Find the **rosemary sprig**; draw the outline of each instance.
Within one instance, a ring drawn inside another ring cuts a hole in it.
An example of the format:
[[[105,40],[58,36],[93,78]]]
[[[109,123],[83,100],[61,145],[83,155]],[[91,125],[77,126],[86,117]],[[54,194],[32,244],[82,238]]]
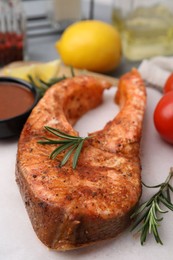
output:
[[[31,75],[28,75],[28,78],[31,84],[37,88],[38,92],[40,95],[40,97],[44,97],[43,96],[48,88],[57,83],[67,78],[67,76],[63,75],[59,77],[52,78],[47,82],[46,82],[41,79],[37,77],[36,77],[35,81]],[[75,75],[74,70],[72,66],[70,66],[71,77],[75,77]]]
[[[46,82],[38,78],[36,79],[36,83],[30,74],[29,76],[28,74],[28,78],[31,84],[36,87],[41,97],[43,96],[48,88],[56,83],[57,83],[67,78],[65,75],[64,75],[60,77],[55,78],[51,78],[48,82]]]
[[[46,144],[50,145],[51,144],[58,144],[58,147],[54,149],[50,155],[51,160],[52,159],[55,159],[60,153],[65,151],[66,149],[66,152],[60,164],[60,168],[61,167],[66,164],[71,155],[74,153],[72,164],[73,169],[75,169],[77,165],[78,160],[83,146],[85,140],[91,137],[85,137],[73,136],[61,131],[58,129],[47,126],[45,126],[45,129],[49,132],[57,137],[61,138],[59,139],[51,139],[44,137],[42,138],[45,140],[42,140],[38,141],[38,143],[46,145]]]
[[[173,192],[173,186],[171,186],[170,181],[173,176],[173,167],[171,167],[170,172],[164,183],[154,186],[148,186],[144,184],[143,185],[148,188],[159,188],[158,192],[153,195],[149,200],[140,205],[138,209],[135,211],[131,217],[132,219],[135,218],[136,220],[133,226],[132,227],[131,231],[135,229],[139,226],[137,233],[139,232],[140,234],[141,245],[143,245],[147,238],[148,234],[153,234],[155,239],[157,243],[163,244],[161,239],[159,235],[158,228],[160,226],[160,222],[164,219],[158,216],[162,214],[169,212],[162,209],[160,205],[164,205],[167,209],[173,211],[173,205],[171,201],[170,191],[171,192]]]

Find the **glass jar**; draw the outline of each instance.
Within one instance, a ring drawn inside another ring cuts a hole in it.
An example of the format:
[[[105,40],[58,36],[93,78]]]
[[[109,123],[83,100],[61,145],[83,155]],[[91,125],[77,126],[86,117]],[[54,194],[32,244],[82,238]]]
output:
[[[22,4],[20,0],[0,0],[0,66],[2,66],[14,61],[22,60],[24,59],[25,49],[25,38],[26,40],[25,33],[26,29],[25,22],[25,16],[23,11]]]
[[[173,0],[113,0],[112,13],[112,20],[113,24],[117,27],[121,34],[123,50],[124,57],[131,61],[136,61],[155,56],[160,55],[169,55],[173,54]]]
[[[54,27],[60,30],[64,30],[66,27],[75,22],[80,20],[81,18],[81,0],[53,0],[52,2],[52,6],[51,19]]]

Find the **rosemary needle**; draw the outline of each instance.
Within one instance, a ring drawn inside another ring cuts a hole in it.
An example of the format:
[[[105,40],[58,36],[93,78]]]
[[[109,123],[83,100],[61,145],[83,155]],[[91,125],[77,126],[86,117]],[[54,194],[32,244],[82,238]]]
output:
[[[73,169],[75,169],[77,165],[80,154],[85,140],[92,137],[85,137],[73,136],[61,131],[58,129],[47,126],[45,126],[45,129],[52,134],[61,139],[51,139],[44,137],[42,138],[45,140],[42,140],[38,141],[38,143],[46,145],[47,144],[58,144],[58,146],[51,152],[50,157],[51,159],[55,159],[60,153],[66,151],[66,152],[60,164],[60,168],[61,167],[66,164],[71,155],[74,153],[72,164]]]
[[[169,212],[167,211],[169,210],[173,211],[173,205],[171,201],[171,197],[170,193],[173,192],[173,186],[171,186],[170,181],[173,176],[173,167],[171,167],[170,172],[164,183],[154,186],[150,186],[143,184],[145,187],[150,188],[159,188],[159,189],[150,199],[139,206],[136,210],[131,217],[132,219],[135,218],[135,221],[133,226],[132,227],[131,231],[137,228],[138,227],[137,233],[140,233],[140,238],[142,246],[146,241],[148,234],[153,234],[155,239],[157,243],[163,244],[158,231],[158,227],[160,226],[160,222],[164,219],[158,216],[162,214]],[[166,211],[161,208],[161,205],[168,209]]]
[[[57,83],[65,79],[67,79],[67,76],[63,75],[59,77],[56,77],[52,78],[47,82],[46,82],[41,79],[37,77],[36,76],[35,81],[31,75],[28,75],[28,79],[32,85],[36,87],[38,91],[38,92],[40,95],[40,97],[44,97],[43,96],[47,90],[48,88]],[[70,66],[71,77],[75,77],[75,75],[74,70],[72,66]]]
[[[51,78],[48,82],[46,82],[38,78],[36,78],[36,83],[34,80],[32,77],[33,76],[28,75],[28,78],[31,84],[37,88],[38,92],[42,98],[43,94],[44,95],[48,88],[57,83],[67,78],[65,75],[64,75],[60,77],[55,78]]]

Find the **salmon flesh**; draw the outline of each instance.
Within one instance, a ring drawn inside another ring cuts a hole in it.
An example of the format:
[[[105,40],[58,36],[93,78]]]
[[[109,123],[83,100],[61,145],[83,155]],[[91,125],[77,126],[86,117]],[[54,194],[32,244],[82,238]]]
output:
[[[110,83],[102,79],[84,75],[64,80],[52,86],[32,111],[24,127],[19,140],[18,147],[16,169],[16,179],[33,227],[39,239],[50,248],[62,251],[82,247],[99,241],[116,237],[121,232],[130,224],[130,217],[141,196],[141,177],[140,144],[143,120],[146,103],[146,92],[144,84],[137,70],[134,69],[120,78],[115,99],[121,109],[114,119],[108,122],[102,130],[90,133],[93,137],[86,140],[81,152],[76,169],[72,169],[72,158],[62,167],[58,167],[64,155],[60,153],[54,160],[49,158],[50,153],[55,149],[56,145],[43,145],[38,143],[42,136],[53,138],[52,134],[45,130],[43,126],[50,126],[72,135],[78,136],[78,132],[73,129],[73,125],[85,113],[101,104],[104,90],[111,87]]]

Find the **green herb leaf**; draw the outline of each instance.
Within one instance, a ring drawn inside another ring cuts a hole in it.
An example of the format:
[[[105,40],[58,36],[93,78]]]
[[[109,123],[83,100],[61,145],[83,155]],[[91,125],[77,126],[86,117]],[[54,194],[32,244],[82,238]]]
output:
[[[71,74],[73,78],[75,75],[74,70],[72,66],[70,66]]]
[[[41,98],[44,95],[48,88],[57,83],[58,83],[63,80],[67,78],[65,75],[63,75],[59,77],[52,78],[47,82],[46,82],[39,78],[36,79],[36,83],[34,80],[32,76],[30,75],[28,75],[28,79],[32,85],[36,87]],[[70,67],[71,77],[72,77],[76,76],[75,75],[73,67],[72,66]]]
[[[78,141],[79,137],[77,136],[72,136],[63,132],[58,129],[47,126],[45,126],[45,129],[55,135],[62,138],[69,139],[67,140],[72,140],[77,139]]]
[[[73,145],[75,144],[73,142],[69,142],[67,143],[66,143],[58,147],[54,150],[53,151],[50,155],[51,160],[52,159],[55,159],[57,155],[61,153],[63,151],[67,149]]]
[[[78,159],[82,149],[84,141],[86,140],[86,138],[81,140],[80,141],[75,152],[73,159],[73,169],[75,169],[78,161]]]
[[[64,166],[66,164],[70,157],[73,153],[74,151],[74,155],[72,165],[73,169],[75,169],[77,165],[78,160],[85,140],[92,137],[85,137],[85,138],[77,136],[73,136],[61,131],[61,130],[47,126],[43,127],[49,132],[55,136],[61,138],[59,139],[52,139],[45,137],[41,137],[44,139],[37,142],[40,144],[46,145],[55,144],[59,144],[59,146],[57,147],[51,152],[50,157],[51,159],[55,159],[58,155],[66,150],[67,150],[60,164],[60,167]]]
[[[163,219],[163,217],[159,217],[160,214],[164,214],[168,212],[169,211],[162,210],[161,205],[163,205],[168,209],[172,211],[173,211],[173,205],[171,201],[171,197],[170,192],[173,192],[172,186],[170,185],[170,181],[173,176],[173,167],[171,167],[170,172],[166,180],[162,183],[158,185],[152,186],[145,185],[145,187],[150,188],[160,188],[157,193],[156,193],[147,201],[140,205],[132,215],[131,218],[135,219],[135,221],[131,229],[132,232],[135,229],[139,226],[137,233],[141,233],[140,234],[141,245],[143,245],[146,241],[148,234],[153,234],[154,237],[157,243],[163,244],[161,239],[159,235],[158,228],[160,225],[160,223]]]
[[[74,144],[71,148],[71,149],[68,150],[63,159],[61,162],[60,166],[62,167],[62,166],[66,164],[71,155],[76,148],[78,144]]]

